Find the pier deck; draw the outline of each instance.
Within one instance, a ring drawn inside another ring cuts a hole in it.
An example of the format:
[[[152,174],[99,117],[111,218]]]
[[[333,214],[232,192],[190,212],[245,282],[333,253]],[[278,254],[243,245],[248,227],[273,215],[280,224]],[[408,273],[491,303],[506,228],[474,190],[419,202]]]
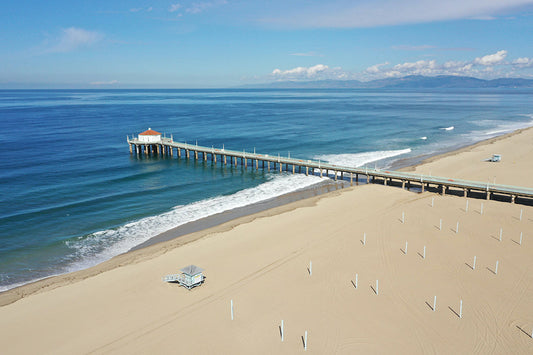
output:
[[[130,153],[143,154],[157,154],[173,156],[176,149],[177,157],[181,157],[182,151],[187,159],[193,158],[197,160],[201,158],[205,161],[209,159],[216,164],[219,156],[221,164],[238,165],[239,161],[244,168],[249,168],[284,171],[292,171],[292,173],[302,173],[315,175],[316,168],[320,176],[330,177],[330,171],[336,181],[339,177],[343,180],[349,179],[352,185],[354,178],[357,183],[360,177],[369,182],[381,182],[385,185],[401,185],[403,189],[407,183],[410,188],[412,183],[423,192],[427,189],[432,191],[436,190],[442,194],[451,193],[457,194],[462,192],[465,197],[477,197],[481,195],[488,199],[498,196],[504,200],[514,203],[519,199],[521,203],[533,204],[533,189],[522,187],[488,183],[444,177],[433,176],[388,170],[374,169],[365,167],[353,168],[312,160],[304,160],[295,158],[256,153],[254,152],[238,151],[207,147],[179,142],[175,142],[172,138],[163,138],[157,143],[145,143],[136,138],[127,137],[127,141],[130,147]]]

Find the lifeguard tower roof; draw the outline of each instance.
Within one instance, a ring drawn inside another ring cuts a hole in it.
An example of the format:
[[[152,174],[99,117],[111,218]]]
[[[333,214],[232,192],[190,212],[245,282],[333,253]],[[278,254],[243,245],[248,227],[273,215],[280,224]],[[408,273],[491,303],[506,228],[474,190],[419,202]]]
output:
[[[195,265],[190,265],[185,267],[180,270],[181,272],[187,275],[193,276],[198,274],[205,270]]]
[[[149,129],[141,133],[138,134],[140,135],[161,135],[161,133],[151,129],[150,127]]]

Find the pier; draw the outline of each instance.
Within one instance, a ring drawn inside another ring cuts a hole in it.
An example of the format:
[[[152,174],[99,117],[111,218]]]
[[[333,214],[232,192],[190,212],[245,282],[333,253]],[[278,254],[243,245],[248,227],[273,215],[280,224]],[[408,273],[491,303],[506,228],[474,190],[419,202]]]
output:
[[[148,138],[134,137],[127,137],[129,148],[131,154],[150,156],[157,155],[198,160],[210,161],[214,164],[237,166],[247,169],[299,173],[331,178],[335,180],[349,181],[350,185],[363,181],[367,183],[377,183],[411,189],[418,189],[422,192],[427,191],[476,198],[492,199],[514,203],[533,204],[533,189],[522,187],[473,181],[387,170],[363,167],[345,167],[313,160],[305,160],[286,156],[262,154],[254,152],[227,150],[223,148],[208,147],[179,142],[175,142],[172,137],[163,137],[157,132],[150,130],[142,133],[151,132],[159,134]]]

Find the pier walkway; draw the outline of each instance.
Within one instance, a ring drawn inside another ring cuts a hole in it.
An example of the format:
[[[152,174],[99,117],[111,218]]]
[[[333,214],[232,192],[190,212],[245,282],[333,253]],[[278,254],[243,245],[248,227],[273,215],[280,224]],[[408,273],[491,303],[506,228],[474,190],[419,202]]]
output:
[[[222,165],[240,165],[245,168],[285,171],[296,173],[302,173],[330,177],[334,179],[349,180],[351,185],[363,178],[367,183],[381,183],[385,185],[391,185],[419,189],[423,192],[427,190],[444,194],[448,193],[470,197],[492,199],[529,204],[533,204],[533,189],[529,188],[441,177],[363,167],[358,168],[341,166],[312,160],[304,160],[295,158],[262,154],[254,152],[238,151],[207,147],[178,142],[174,142],[172,138],[162,137],[159,142],[146,142],[134,137],[127,137],[131,154],[144,155],[156,154],[181,157],[183,153],[186,159],[209,160],[216,164],[219,160]]]

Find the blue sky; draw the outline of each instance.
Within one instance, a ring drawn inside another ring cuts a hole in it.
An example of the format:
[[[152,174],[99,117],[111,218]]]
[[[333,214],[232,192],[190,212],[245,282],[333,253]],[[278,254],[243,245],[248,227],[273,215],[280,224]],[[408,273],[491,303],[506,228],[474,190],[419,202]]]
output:
[[[0,88],[133,88],[177,88],[226,87],[282,80],[356,79],[362,81],[415,74],[428,75],[466,75],[481,78],[510,77],[533,78],[533,0],[364,0],[294,0],[246,1],[240,0],[100,1],[28,1],[23,0],[4,4],[0,16]]]

